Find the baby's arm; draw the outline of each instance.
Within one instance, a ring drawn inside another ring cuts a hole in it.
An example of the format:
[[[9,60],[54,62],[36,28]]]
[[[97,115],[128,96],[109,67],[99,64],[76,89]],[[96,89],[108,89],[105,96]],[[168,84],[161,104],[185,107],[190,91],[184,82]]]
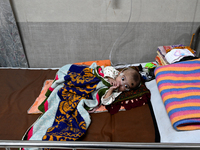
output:
[[[111,86],[102,97],[101,100],[102,104],[105,105],[110,105],[120,93],[116,92],[113,91],[115,90],[119,87],[119,83],[117,83],[117,81],[115,79],[116,76],[118,75],[119,71],[117,71],[114,67],[110,66],[106,66],[108,67],[105,67],[103,71],[104,73],[104,77],[111,85]]]
[[[121,92],[114,92],[114,90],[115,90],[119,87],[119,83],[117,83],[114,79],[110,78],[109,81],[111,85],[114,85],[110,87],[103,96],[102,95],[101,101],[103,105],[110,105],[120,93]]]
[[[115,90],[119,87],[119,83],[114,79],[110,78],[108,78],[109,83],[112,85],[109,89],[108,91],[103,98],[104,98],[104,99],[109,97],[113,92]]]

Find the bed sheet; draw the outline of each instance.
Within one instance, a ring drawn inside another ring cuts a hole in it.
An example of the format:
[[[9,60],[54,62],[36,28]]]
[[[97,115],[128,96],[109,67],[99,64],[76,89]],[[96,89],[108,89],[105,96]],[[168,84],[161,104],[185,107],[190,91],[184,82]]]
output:
[[[156,82],[155,78],[153,81],[147,82],[146,83],[147,88],[151,91],[151,102],[155,116],[159,131],[160,135],[160,142],[165,143],[200,143],[200,130],[186,131],[176,131],[172,126],[169,118],[165,108],[159,92]]]
[[[37,119],[40,115],[31,115],[27,114],[27,111],[33,103],[39,94],[43,85],[44,81],[48,79],[54,79],[57,70],[47,69],[8,69],[2,68],[0,71],[0,84],[1,82],[0,91],[1,89],[0,96],[0,140],[21,140],[23,136],[26,131]],[[118,112],[117,114],[113,115],[107,112],[101,113],[97,113],[91,114],[91,118],[92,122],[88,129],[87,134],[80,140],[84,141],[113,142],[155,142],[155,126],[153,121],[151,112],[148,105],[144,105],[127,111]]]

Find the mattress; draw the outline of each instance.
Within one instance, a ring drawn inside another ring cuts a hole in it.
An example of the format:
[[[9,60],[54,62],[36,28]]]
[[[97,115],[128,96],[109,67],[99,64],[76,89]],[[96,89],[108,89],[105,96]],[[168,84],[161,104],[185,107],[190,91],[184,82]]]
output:
[[[54,79],[57,69],[24,69],[0,68],[0,81],[1,85],[0,100],[0,111],[1,109],[0,118],[1,125],[0,132],[0,140],[21,140],[23,136],[29,127],[37,120],[40,115],[34,114],[27,114],[27,111],[34,102],[40,92],[42,87],[45,80],[50,79]],[[80,140],[83,141],[113,142],[152,142],[159,141],[159,133],[157,130],[153,112],[151,109],[151,103],[150,103],[143,106],[130,109],[126,111],[121,111],[113,115],[112,116],[109,112],[93,113],[90,114],[92,122],[88,129],[86,133]]]

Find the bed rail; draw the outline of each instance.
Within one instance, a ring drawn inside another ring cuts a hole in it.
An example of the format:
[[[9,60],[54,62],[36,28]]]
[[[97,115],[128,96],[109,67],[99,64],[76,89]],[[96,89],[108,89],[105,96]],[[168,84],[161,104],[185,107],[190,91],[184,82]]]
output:
[[[77,142],[71,141],[29,141],[11,140],[0,140],[0,148],[4,148],[7,150],[8,150],[11,148],[22,148],[20,147],[29,148],[47,148],[66,149],[68,148],[73,149],[119,149],[172,149],[170,148],[177,149],[200,149],[200,143],[140,143],[120,142],[87,142],[75,141]]]
[[[200,38],[200,25],[196,30],[196,31],[193,35],[191,41],[190,47],[195,50],[197,54],[196,53],[197,57],[200,57],[200,51],[198,47],[199,46]]]

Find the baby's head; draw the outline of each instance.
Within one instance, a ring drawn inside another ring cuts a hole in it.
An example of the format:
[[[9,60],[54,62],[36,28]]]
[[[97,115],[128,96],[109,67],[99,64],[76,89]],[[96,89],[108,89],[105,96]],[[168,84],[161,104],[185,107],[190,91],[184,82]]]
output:
[[[140,75],[138,71],[132,68],[127,68],[123,70],[122,70],[118,76],[116,77],[116,81],[119,82],[120,85],[118,89],[120,91],[130,91],[128,90],[133,89],[139,87],[139,86],[141,82],[141,80]]]

